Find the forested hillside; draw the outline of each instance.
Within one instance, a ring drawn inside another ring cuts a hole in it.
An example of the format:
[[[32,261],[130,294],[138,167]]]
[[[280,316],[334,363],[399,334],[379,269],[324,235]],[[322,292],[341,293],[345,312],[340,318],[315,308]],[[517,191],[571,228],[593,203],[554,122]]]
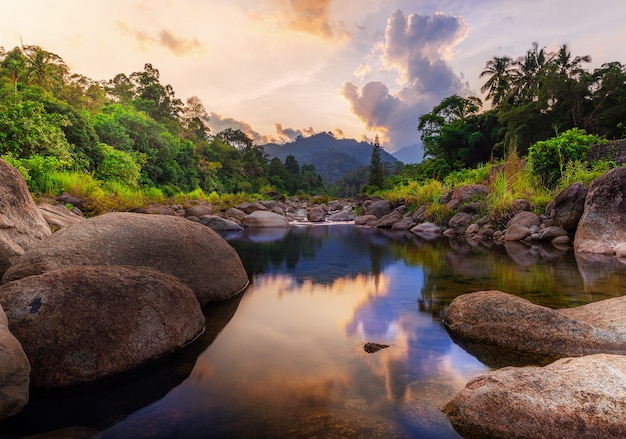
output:
[[[366,142],[360,142],[353,139],[336,139],[332,133],[319,133],[309,137],[299,137],[292,142],[280,145],[276,144],[268,144],[263,146],[270,158],[277,158],[284,161],[288,155],[293,155],[298,162],[313,165],[324,180],[333,183],[350,172],[364,166],[369,167],[372,153],[372,145]],[[381,162],[395,165],[397,159],[382,149],[381,156]]]

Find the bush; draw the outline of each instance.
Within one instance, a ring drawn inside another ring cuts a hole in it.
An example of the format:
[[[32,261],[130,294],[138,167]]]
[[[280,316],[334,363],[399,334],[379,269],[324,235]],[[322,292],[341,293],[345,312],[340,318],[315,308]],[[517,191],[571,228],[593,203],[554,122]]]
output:
[[[537,142],[529,148],[528,158],[532,167],[532,171],[535,176],[541,179],[549,188],[554,188],[559,179],[562,175],[566,164],[570,161],[585,161],[588,152],[591,145],[605,141],[605,140],[593,135],[589,135],[582,129],[574,128],[564,132],[556,137],[543,141]]]
[[[140,175],[140,165],[136,163],[132,155],[124,151],[118,150],[107,144],[101,143],[99,147],[102,154],[103,158],[96,171],[96,178],[107,181],[110,180],[117,181],[132,186],[137,186]]]

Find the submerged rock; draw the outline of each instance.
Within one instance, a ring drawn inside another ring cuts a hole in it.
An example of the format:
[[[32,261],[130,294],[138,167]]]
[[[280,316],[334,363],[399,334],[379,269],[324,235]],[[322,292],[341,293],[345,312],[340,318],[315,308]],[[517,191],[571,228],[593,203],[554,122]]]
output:
[[[562,359],[543,367],[505,368],[478,376],[469,381],[464,389],[442,408],[458,432],[466,438],[564,438],[611,438],[626,437],[626,356],[600,354],[576,358]]]

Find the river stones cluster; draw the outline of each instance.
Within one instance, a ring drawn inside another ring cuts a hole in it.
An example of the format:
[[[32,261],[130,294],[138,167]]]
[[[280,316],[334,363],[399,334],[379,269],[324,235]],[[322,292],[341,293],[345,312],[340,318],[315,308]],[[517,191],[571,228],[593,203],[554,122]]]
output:
[[[533,366],[505,367],[470,380],[462,390],[442,408],[456,429],[466,438],[501,437],[521,438],[534,437],[559,438],[566,432],[573,437],[623,437],[626,433],[626,318],[626,296],[609,299],[569,309],[551,309],[533,304],[524,299],[498,291],[483,291],[461,295],[452,301],[444,317],[444,325],[456,342],[488,365],[495,356],[546,365],[542,367]]]

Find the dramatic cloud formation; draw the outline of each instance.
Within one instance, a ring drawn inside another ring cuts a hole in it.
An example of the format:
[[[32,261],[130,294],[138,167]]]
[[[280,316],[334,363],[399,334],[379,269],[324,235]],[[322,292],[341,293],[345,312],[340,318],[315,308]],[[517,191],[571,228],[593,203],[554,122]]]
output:
[[[420,137],[416,131],[419,116],[428,112],[445,97],[454,94],[466,94],[468,88],[453,71],[446,61],[449,57],[453,47],[467,35],[468,28],[463,18],[437,13],[432,16],[413,14],[407,16],[398,10],[388,19],[384,42],[375,46],[365,62],[358,67],[355,76],[363,80],[378,71],[395,72],[395,78],[399,88],[392,92],[389,85],[381,81],[370,81],[360,88],[352,82],[347,82],[343,85],[342,94],[348,101],[354,114],[370,129],[378,132],[384,143],[388,144],[395,150],[405,146],[418,143]]]
[[[124,33],[131,36],[142,46],[157,46],[165,48],[180,58],[192,53],[197,53],[201,54],[206,52],[204,46],[199,42],[197,38],[187,39],[178,36],[169,30],[165,29],[160,31],[157,36],[152,36],[139,30],[132,28],[124,22],[119,22],[118,26]]]
[[[308,33],[327,39],[332,40],[340,39],[348,36],[349,34],[345,26],[342,22],[336,23],[331,19],[329,8],[332,0],[275,0],[276,3],[280,10],[279,14],[286,22],[291,29]]]

